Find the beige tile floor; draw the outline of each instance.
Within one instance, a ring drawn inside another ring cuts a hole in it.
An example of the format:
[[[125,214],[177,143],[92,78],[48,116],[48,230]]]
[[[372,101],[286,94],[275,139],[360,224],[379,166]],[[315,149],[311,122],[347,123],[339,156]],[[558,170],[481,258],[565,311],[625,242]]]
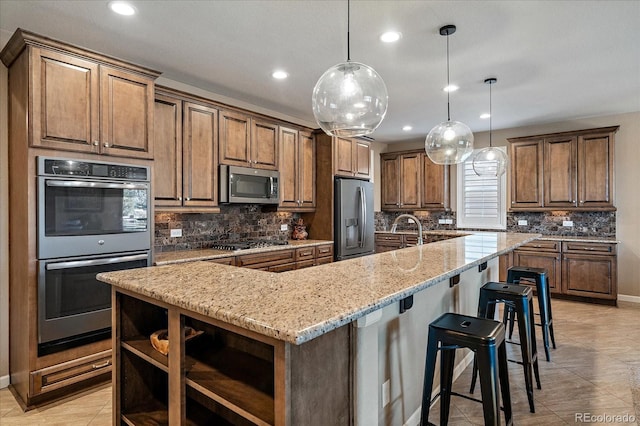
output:
[[[519,365],[510,363],[510,382],[514,413],[514,425],[559,425],[576,424],[576,413],[588,413],[592,416],[640,416],[640,405],[635,407],[631,391],[634,386],[640,400],[640,309],[627,305],[619,308],[573,302],[553,300],[554,325],[558,348],[552,351],[552,362],[546,362],[541,351],[540,367],[542,390],[534,390],[536,414],[529,413],[523,381],[522,370]],[[111,385],[104,385],[98,388],[59,402],[23,413],[11,394],[7,389],[0,390],[0,425],[30,425],[98,426],[111,424]],[[483,425],[481,405],[465,399],[453,397],[449,425]],[[467,392],[470,380],[470,368],[454,383],[454,389],[460,393]],[[610,422],[591,422],[591,424],[619,424],[639,426],[637,422]],[[431,412],[430,420],[437,424],[438,412],[437,404]],[[540,345],[540,328],[536,328],[538,339]],[[517,356],[518,346],[512,346],[515,350],[513,357]]]

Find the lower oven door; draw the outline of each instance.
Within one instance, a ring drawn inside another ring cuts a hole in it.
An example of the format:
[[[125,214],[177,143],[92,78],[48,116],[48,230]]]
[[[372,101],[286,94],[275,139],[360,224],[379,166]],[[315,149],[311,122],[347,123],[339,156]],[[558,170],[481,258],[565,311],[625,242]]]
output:
[[[39,261],[38,298],[38,343],[44,347],[59,345],[60,350],[76,346],[92,334],[102,331],[109,334],[111,325],[111,295],[110,286],[96,279],[97,273],[137,268],[150,266],[150,251],[145,251],[106,256],[81,257]],[[47,350],[43,352],[52,352],[56,350]]]

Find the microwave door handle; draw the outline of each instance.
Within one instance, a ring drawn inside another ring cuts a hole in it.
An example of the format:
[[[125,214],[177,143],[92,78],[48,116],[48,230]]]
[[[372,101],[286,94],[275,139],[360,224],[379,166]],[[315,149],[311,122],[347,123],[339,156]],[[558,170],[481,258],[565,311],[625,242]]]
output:
[[[361,215],[360,222],[360,247],[364,247],[365,245],[366,231],[365,233],[366,225],[366,196],[362,187],[359,187],[360,199],[360,217]]]
[[[138,255],[124,256],[111,258],[88,260],[73,261],[53,263],[46,264],[46,270],[54,270],[69,269],[73,268],[95,266],[127,262],[132,261],[148,259],[148,254],[140,254]]]
[[[274,193],[274,179],[273,177],[269,177],[269,183],[270,187],[269,192],[269,197],[267,198],[271,198],[271,197]]]
[[[148,183],[120,183],[98,182],[76,181],[68,181],[50,180],[46,180],[46,186],[51,187],[62,187],[73,188],[80,187],[84,188],[117,189],[148,189]]]

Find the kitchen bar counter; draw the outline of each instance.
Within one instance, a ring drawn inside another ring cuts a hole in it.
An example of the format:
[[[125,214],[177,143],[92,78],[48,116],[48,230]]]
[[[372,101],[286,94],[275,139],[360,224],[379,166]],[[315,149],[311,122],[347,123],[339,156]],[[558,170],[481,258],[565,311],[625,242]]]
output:
[[[267,336],[298,345],[306,342],[494,258],[537,238],[540,234],[492,232],[477,232],[470,235],[430,244],[323,265],[312,268],[292,271],[277,274],[204,262],[193,262],[98,274],[97,278],[116,287]]]
[[[185,250],[169,252],[163,252],[155,254],[154,263],[157,266],[197,261],[218,259],[240,255],[261,253],[286,249],[293,249],[312,246],[316,246],[326,244],[333,244],[333,241],[321,240],[289,240],[287,245],[277,245],[266,247],[238,250],[203,249],[197,250]]]

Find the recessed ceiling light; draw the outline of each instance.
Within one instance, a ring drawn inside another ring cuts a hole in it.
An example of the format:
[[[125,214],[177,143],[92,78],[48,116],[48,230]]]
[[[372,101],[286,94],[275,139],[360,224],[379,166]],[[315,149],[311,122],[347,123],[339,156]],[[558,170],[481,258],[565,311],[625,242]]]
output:
[[[453,92],[458,90],[459,88],[458,86],[451,84],[447,86],[442,89],[446,92]]]
[[[394,31],[390,31],[383,33],[380,37],[381,42],[390,43],[398,41],[402,36],[403,35],[399,32]]]
[[[273,72],[272,75],[273,78],[281,80],[281,79],[285,79],[288,77],[288,73],[284,71],[280,70],[277,70]]]
[[[409,125],[405,125],[402,129],[403,131],[407,131],[407,132],[412,130],[412,126]]]
[[[480,115],[481,120],[482,119],[486,119],[490,118],[491,115],[488,113],[484,113]]]
[[[121,1],[113,1],[109,3],[109,8],[114,12],[121,15],[130,16],[135,14],[136,10],[131,4]]]

